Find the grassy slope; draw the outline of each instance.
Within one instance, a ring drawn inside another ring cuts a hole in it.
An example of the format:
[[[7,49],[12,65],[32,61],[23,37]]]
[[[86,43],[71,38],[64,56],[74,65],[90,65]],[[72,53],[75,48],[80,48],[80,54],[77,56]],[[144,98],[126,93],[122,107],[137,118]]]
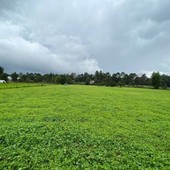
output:
[[[169,169],[170,165],[168,161],[170,149],[170,91],[124,88],[115,88],[84,86],[45,86],[41,87],[37,87],[23,88],[0,90],[0,169],[17,169],[21,168],[26,169],[79,169],[119,169]]]

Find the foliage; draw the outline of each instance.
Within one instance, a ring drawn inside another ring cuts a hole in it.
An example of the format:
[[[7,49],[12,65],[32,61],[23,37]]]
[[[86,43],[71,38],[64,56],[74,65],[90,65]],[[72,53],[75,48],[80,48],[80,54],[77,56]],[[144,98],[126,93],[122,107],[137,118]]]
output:
[[[0,74],[1,76],[4,72],[4,68],[0,66]]]
[[[86,85],[88,85],[90,84],[90,78],[88,76],[86,79],[86,83],[85,81]]]
[[[148,86],[152,86],[151,78],[147,77],[146,74],[139,74],[133,73],[127,74],[123,72],[119,72],[112,74],[108,72],[96,71],[95,74],[90,74],[86,72],[84,74],[80,74],[76,75],[76,73],[66,74],[56,74],[52,73],[41,75],[43,74],[37,73],[17,73],[15,72],[9,75],[3,71],[3,74],[0,74],[0,79],[6,80],[8,83],[8,76],[12,77],[13,82],[30,83],[38,83],[59,84],[84,84],[88,85],[91,84],[99,86],[108,86],[112,87],[117,86],[123,87],[124,86],[141,87]],[[169,87],[170,87],[170,76],[166,75],[162,74],[164,75],[160,75],[161,80],[159,86],[160,86],[165,89]],[[0,68],[4,69],[1,67],[0,67]]]
[[[0,119],[0,169],[14,169],[33,170],[44,169],[149,169],[158,169],[167,170],[170,166],[169,160],[170,136],[170,117],[169,113],[170,107],[170,91],[128,88],[117,88],[89,86],[80,86],[76,85],[72,86],[50,85],[45,86],[13,88],[0,90],[0,106],[1,110]]]
[[[158,89],[160,86],[161,80],[161,76],[159,72],[153,72],[152,75],[151,79],[153,87],[156,89]]]
[[[4,68],[0,66],[0,79],[1,79],[5,80],[3,79],[4,77],[3,78],[4,72]]]
[[[17,81],[18,76],[19,75],[15,72],[11,74],[12,81],[15,82]]]

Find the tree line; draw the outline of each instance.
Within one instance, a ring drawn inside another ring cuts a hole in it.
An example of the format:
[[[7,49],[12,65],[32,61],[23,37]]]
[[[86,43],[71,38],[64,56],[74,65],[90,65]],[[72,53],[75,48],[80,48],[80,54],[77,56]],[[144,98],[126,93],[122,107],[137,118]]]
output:
[[[139,75],[135,73],[131,73],[129,74],[122,72],[112,73],[114,74],[108,73],[110,72],[97,71],[93,74],[89,74],[86,72],[82,74],[70,73],[72,74],[55,74],[51,73],[49,74],[31,73],[19,73],[13,72],[12,74],[8,74],[4,72],[4,68],[0,66],[0,79],[7,81],[19,82],[32,83],[39,83],[60,84],[83,84],[88,85],[111,86],[111,87],[118,86],[122,87],[125,86],[133,86],[137,87],[152,86],[155,88],[157,88],[161,87],[165,89],[169,87],[170,87],[170,76],[168,75],[162,74],[162,75],[158,72],[153,72],[151,77],[147,77],[147,75],[145,74],[141,74]]]

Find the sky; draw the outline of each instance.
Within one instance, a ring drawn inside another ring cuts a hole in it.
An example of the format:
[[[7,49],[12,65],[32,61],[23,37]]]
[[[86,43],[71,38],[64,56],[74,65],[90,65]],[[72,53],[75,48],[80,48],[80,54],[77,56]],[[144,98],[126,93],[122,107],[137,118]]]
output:
[[[5,72],[21,72],[58,73],[85,73],[83,72],[93,73],[97,70],[113,73],[118,72],[122,72],[150,73],[154,71],[159,71],[170,75],[170,0],[144,0],[140,1],[134,0],[35,0],[0,0],[0,66],[4,67]]]

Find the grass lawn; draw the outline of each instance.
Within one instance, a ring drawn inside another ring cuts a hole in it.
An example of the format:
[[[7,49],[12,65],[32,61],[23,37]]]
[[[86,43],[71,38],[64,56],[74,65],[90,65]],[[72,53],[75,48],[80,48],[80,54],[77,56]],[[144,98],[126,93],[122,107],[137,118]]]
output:
[[[170,91],[166,90],[141,89],[129,88],[118,88],[70,85],[66,86],[56,85],[32,87],[27,88],[23,87],[5,89],[0,86],[0,169],[7,169],[11,170],[16,169],[24,170],[43,169],[52,169],[56,170],[65,169],[141,169],[147,170],[156,169],[162,169],[166,170],[170,169]]]

